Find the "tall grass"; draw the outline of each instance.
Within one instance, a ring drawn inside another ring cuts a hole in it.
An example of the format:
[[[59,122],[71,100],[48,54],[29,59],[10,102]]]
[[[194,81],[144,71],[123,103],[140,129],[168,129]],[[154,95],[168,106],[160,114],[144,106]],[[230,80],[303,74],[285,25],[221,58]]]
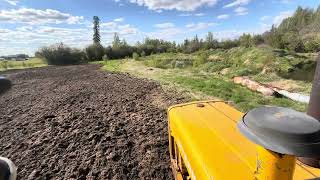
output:
[[[24,61],[0,61],[0,71],[2,71],[12,69],[21,69],[30,68],[46,66],[47,65],[42,59],[36,58],[32,58],[32,59]]]

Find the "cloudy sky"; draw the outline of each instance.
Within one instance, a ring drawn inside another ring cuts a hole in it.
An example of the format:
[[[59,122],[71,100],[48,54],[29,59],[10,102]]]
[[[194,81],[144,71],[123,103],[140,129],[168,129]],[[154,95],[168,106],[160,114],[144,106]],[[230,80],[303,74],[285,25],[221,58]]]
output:
[[[0,0],[0,55],[6,55],[20,53],[25,53],[31,55],[40,47],[55,43],[62,42],[74,47],[82,48],[91,43],[92,35],[92,18],[95,14],[101,18],[101,32],[103,45],[109,45],[112,40],[113,33],[117,32],[130,43],[143,40],[146,37],[161,38],[167,40],[173,40],[180,42],[187,37],[192,37],[197,34],[203,38],[208,31],[213,32],[217,39],[221,39],[234,38],[245,32],[254,33],[260,33],[268,29],[273,24],[279,24],[282,19],[291,15],[298,5],[305,7],[315,8],[320,4],[318,0]]]

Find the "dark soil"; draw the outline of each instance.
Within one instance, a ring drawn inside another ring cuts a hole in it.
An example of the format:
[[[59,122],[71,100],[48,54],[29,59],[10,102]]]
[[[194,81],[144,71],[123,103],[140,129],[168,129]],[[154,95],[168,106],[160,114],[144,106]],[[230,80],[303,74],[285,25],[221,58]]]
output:
[[[51,67],[24,70],[1,72],[12,81],[13,87],[8,91],[0,95],[0,156],[9,157],[18,167],[18,179],[131,179],[172,179],[169,161],[166,112],[167,106],[181,101],[181,100],[165,93],[157,83],[142,79],[134,78],[126,74],[102,72],[97,65],[83,65],[79,66]]]

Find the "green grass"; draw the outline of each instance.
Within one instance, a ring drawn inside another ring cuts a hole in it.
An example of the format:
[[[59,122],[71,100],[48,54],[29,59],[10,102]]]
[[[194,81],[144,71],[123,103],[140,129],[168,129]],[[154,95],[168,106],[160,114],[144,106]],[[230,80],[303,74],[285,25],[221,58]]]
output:
[[[232,101],[236,106],[239,110],[246,111],[258,107],[262,105],[268,105],[288,107],[301,111],[306,111],[306,105],[302,103],[298,103],[288,99],[284,98],[265,97],[258,93],[251,91],[244,87],[237,85],[230,81],[227,81],[221,78],[209,77],[211,78],[205,77],[197,77],[175,76],[166,76],[165,79],[170,82],[178,84],[179,86],[183,86],[191,89],[195,91],[198,91],[210,96],[218,97],[226,101]]]
[[[126,72],[139,77],[152,79],[161,82],[162,85],[166,87],[174,87],[184,92],[190,92],[197,95],[196,97],[190,97],[190,99],[200,100],[204,100],[209,97],[222,99],[226,101],[231,101],[240,110],[244,112],[259,106],[266,105],[288,107],[302,112],[306,110],[306,104],[300,103],[284,98],[267,97],[239,85],[234,84],[228,77],[203,72],[188,68],[186,69],[168,69],[154,68],[150,72],[149,67],[145,66],[143,62],[139,61],[123,61],[116,60],[112,61],[105,62],[103,69],[110,71],[117,71]]]
[[[122,70],[120,68],[123,60],[108,60],[106,61],[100,61],[97,63],[105,65],[101,68],[104,70],[112,71],[113,72],[117,72]]]
[[[32,59],[24,61],[0,61],[0,71],[3,71],[13,69],[20,69],[31,68],[47,66],[47,65],[42,59],[36,58],[32,58]]]
[[[223,73],[224,76],[230,79],[236,76],[247,76],[252,79],[267,84],[271,83],[274,85],[280,81],[282,87],[288,87],[283,85],[282,80],[288,80],[289,85],[287,90],[309,94],[312,80],[314,75],[315,65],[315,56],[311,53],[302,53],[298,54],[283,50],[279,50],[268,47],[254,47],[248,48],[239,47],[228,50],[219,49],[204,51],[199,51],[189,55],[178,53],[170,53],[156,54],[142,58],[142,62],[147,66],[164,69],[189,69],[196,73],[202,72],[217,75]],[[206,61],[200,57],[208,57]]]

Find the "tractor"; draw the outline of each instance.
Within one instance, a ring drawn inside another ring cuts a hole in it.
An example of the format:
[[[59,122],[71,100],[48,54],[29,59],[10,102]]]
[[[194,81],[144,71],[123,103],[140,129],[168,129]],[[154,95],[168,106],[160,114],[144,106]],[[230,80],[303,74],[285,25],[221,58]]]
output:
[[[268,180],[287,180],[320,179],[320,82],[320,58],[318,58],[317,66],[307,113],[298,112],[294,110],[282,107],[265,106],[256,108],[246,113],[241,112],[227,103],[220,101],[204,101],[194,102],[172,106],[168,110],[168,123],[169,145],[170,157],[173,174],[176,180],[236,179],[243,180],[247,179]]]

